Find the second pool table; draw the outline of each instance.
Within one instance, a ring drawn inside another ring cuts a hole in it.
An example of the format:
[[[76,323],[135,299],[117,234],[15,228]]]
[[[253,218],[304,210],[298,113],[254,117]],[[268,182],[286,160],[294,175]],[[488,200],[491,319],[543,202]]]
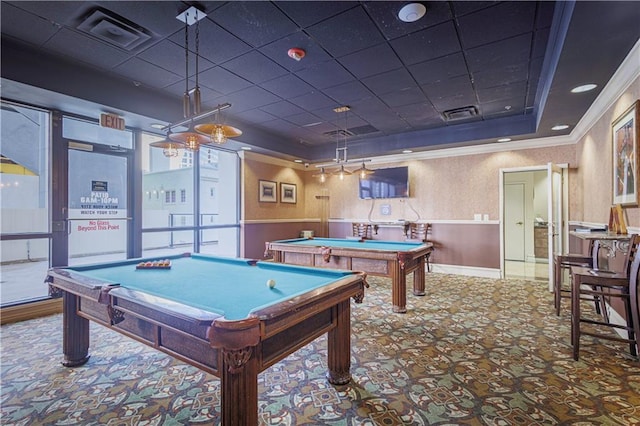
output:
[[[221,381],[221,425],[258,425],[257,374],[324,334],[328,335],[327,379],[333,384],[346,384],[350,379],[350,298],[360,303],[364,298],[365,275],[346,271],[332,271],[244,259],[233,259],[193,254],[169,257],[170,268],[138,269],[139,264],[153,259],[139,259],[49,270],[47,279],[52,297],[63,297],[63,343],[64,365],[71,367],[85,364],[89,358],[89,319],[142,342],[219,377]],[[272,279],[276,285],[271,289],[266,282]]]
[[[425,280],[426,258],[433,250],[433,244],[409,241],[405,242],[373,240],[326,238],[297,238],[293,239],[275,241],[266,243],[265,257],[273,256],[274,261],[283,263],[318,267],[344,269],[356,271],[363,271],[370,275],[388,277],[392,279],[392,311],[398,313],[406,313],[406,276],[413,272],[413,294],[419,296],[425,295]]]

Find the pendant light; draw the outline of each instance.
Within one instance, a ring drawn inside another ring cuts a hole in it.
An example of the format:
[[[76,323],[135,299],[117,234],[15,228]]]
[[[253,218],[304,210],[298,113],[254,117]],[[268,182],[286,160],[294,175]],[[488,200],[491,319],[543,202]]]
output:
[[[375,173],[375,171],[373,170],[367,169],[363,160],[361,168],[357,169],[356,171],[361,179],[367,179],[368,176]]]
[[[230,126],[221,125],[217,123],[194,125],[197,121],[213,114],[218,114],[223,110],[231,106],[229,103],[219,105],[214,109],[204,113],[201,112],[201,93],[199,85],[199,21],[207,15],[193,5],[175,18],[184,22],[185,48],[185,91],[183,97],[183,114],[184,120],[168,125],[162,129],[169,131],[168,138],[183,148],[193,151],[198,151],[201,145],[213,143],[222,144],[226,142],[228,137],[236,137],[242,134],[241,131]],[[195,23],[195,87],[191,90],[189,86],[189,27]],[[158,143],[151,144],[153,146],[171,151],[174,147],[167,143]],[[172,128],[187,125],[187,131],[178,131],[171,133]]]
[[[178,149],[186,147],[182,143],[173,140],[167,135],[166,139],[159,141],[150,143],[150,146],[156,148],[163,148],[163,155],[166,157],[178,157]]]

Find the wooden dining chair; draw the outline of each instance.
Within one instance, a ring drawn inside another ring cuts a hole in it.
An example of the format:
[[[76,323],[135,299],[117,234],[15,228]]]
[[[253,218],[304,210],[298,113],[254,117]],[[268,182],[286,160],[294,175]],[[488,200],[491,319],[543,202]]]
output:
[[[640,314],[638,304],[638,284],[640,277],[640,235],[632,235],[629,244],[626,255],[625,270],[619,273],[597,270],[586,267],[572,267],[571,272],[572,279],[571,308],[571,342],[573,346],[573,360],[579,360],[580,339],[581,335],[585,335],[629,344],[629,351],[632,356],[637,357],[640,346]],[[594,318],[584,316],[580,302],[583,297],[598,298],[603,301],[604,310],[603,316]],[[606,307],[605,302],[614,299],[621,299],[624,310],[626,325],[611,322],[606,314]],[[624,331],[627,337],[623,337],[615,333],[606,333],[601,330],[604,326]],[[589,329],[582,328],[582,324],[590,324]]]
[[[553,282],[554,292],[554,305],[557,317],[560,315],[561,305],[561,298],[571,299],[571,285],[564,286],[564,279],[565,271],[570,271],[572,267],[577,266],[590,268],[597,267],[600,247],[600,242],[597,240],[589,240],[589,246],[586,254],[578,254],[574,253],[562,254],[558,254],[554,255],[554,278]],[[599,315],[601,312],[600,303],[596,303],[596,310]]]
[[[373,239],[372,229],[372,225],[367,223],[352,223],[352,236],[361,239]]]
[[[407,237],[407,241],[414,241],[429,242],[429,235],[431,228],[431,223],[415,223],[413,222],[409,224],[409,228],[406,233]],[[427,271],[431,273],[432,266],[431,268],[430,258],[431,252],[426,255],[426,263]]]

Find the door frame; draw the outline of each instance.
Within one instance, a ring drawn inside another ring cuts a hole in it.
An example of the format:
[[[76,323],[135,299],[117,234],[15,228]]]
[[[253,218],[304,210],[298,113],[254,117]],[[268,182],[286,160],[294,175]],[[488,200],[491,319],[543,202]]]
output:
[[[505,206],[504,193],[504,187],[505,181],[504,177],[506,173],[521,172],[527,172],[546,171],[550,168],[548,164],[537,166],[533,166],[506,168],[499,168],[499,221],[500,225],[499,229],[500,235],[500,275],[503,280],[505,277],[505,243],[504,220],[504,210]],[[563,204],[561,222],[563,229],[559,232],[563,232],[565,236],[567,232],[565,224],[567,223],[568,213],[568,194],[567,177],[568,163],[554,164],[562,170],[562,206]],[[548,260],[551,264],[553,261],[552,256]]]

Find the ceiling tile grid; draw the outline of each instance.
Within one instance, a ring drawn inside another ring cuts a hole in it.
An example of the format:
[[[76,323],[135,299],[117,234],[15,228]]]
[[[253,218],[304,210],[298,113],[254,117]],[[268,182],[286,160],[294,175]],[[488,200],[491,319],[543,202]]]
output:
[[[345,126],[332,108],[342,105],[351,105],[349,127],[375,131],[354,133],[351,139],[420,131],[459,124],[533,113],[539,89],[554,77],[543,73],[543,66],[557,40],[549,41],[558,7],[569,8],[564,2],[540,1],[485,1],[463,2],[425,1],[427,14],[417,22],[403,23],[396,14],[408,2],[388,1],[208,1],[197,3],[207,15],[198,25],[189,27],[189,76],[185,75],[185,26],[175,18],[188,6],[181,1],[97,1],[2,1],[2,40],[11,39],[111,74],[180,99],[186,87],[193,87],[196,70],[196,30],[198,34],[198,82],[207,108],[227,101],[233,105],[224,115],[244,126],[254,125],[261,130],[313,146],[332,145],[336,140],[327,134]],[[598,2],[577,2],[575,15],[587,21],[609,9],[624,30],[620,36],[628,44],[639,31],[626,28],[633,18],[617,9],[632,10],[626,2],[610,2],[608,9]],[[451,122],[449,111],[469,107],[478,114]],[[287,50],[294,47],[305,49],[306,55],[299,62],[287,56]],[[561,84],[579,72],[564,59],[563,66],[572,70],[555,79]],[[604,79],[612,73],[610,64],[608,69],[594,70],[593,75]],[[606,64],[620,62],[620,51],[614,48]],[[566,54],[578,58],[586,53],[575,49]],[[592,35],[599,48],[607,41]],[[468,138],[473,138],[471,125],[464,128]],[[570,33],[572,45],[580,42]]]

